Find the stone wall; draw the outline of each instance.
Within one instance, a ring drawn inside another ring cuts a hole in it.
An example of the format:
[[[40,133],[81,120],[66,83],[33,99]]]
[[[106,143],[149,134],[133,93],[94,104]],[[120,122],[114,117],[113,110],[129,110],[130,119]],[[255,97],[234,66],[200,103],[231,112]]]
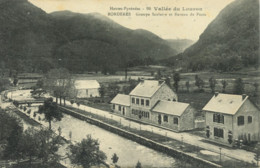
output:
[[[234,139],[242,139],[245,141],[250,141],[248,140],[255,141],[259,141],[260,139],[260,123],[259,125],[260,117],[260,111],[248,100],[246,100],[246,101],[234,116],[233,123],[233,129],[234,127],[233,135]],[[242,125],[238,126],[237,121],[238,116],[244,116],[244,125]],[[248,123],[248,116],[251,116],[252,118],[252,123]]]
[[[168,84],[164,84],[163,87],[162,85],[160,89],[159,87],[159,90],[152,96],[151,101],[151,107],[153,107],[158,101],[159,100],[169,100],[171,101],[176,100],[176,101],[178,100],[177,95],[166,85]]]
[[[194,129],[194,117],[195,109],[190,106],[189,106],[182,115],[179,120],[180,127],[179,125],[179,131],[190,130]]]
[[[221,167],[221,166],[214,163],[197,157],[187,153],[185,153],[181,151],[159,143],[154,141],[138,135],[119,128],[108,124],[93,118],[88,117],[78,113],[71,110],[67,109],[61,107],[62,111],[67,114],[71,115],[79,119],[83,120],[100,127],[114,133],[131,140],[136,142],[140,144],[153,149],[167,154],[173,157],[181,159],[191,164],[195,167],[206,167],[204,168],[213,167]]]

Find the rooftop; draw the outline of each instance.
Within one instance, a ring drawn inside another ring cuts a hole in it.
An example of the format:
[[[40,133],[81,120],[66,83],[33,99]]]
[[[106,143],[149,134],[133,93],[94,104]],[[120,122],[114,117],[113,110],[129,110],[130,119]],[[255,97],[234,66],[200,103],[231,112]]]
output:
[[[150,80],[145,80],[143,81],[142,81],[133,89],[129,95],[139,96],[146,97],[152,97],[155,92],[165,83],[164,81]]]
[[[77,80],[76,79],[75,84],[76,89],[87,89],[100,88],[100,84],[95,80]]]
[[[203,109],[205,111],[217,112],[222,113],[233,115],[234,115],[248,98],[248,96],[244,95],[223,94],[222,94],[215,94],[211,99],[205,106]]]
[[[179,102],[171,101],[160,100],[155,106],[152,110],[152,111],[157,112],[168,114],[170,115],[181,116],[185,111],[189,105],[188,103],[183,103]]]
[[[113,99],[111,102],[113,104],[117,104],[126,106],[130,106],[130,96],[128,95],[121,94],[117,94]]]

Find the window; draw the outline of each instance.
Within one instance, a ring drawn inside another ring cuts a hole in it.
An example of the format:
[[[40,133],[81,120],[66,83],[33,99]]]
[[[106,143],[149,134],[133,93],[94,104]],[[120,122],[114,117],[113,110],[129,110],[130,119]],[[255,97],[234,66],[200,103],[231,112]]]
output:
[[[164,122],[168,122],[168,116],[166,115],[164,115]]]
[[[237,122],[238,126],[243,125],[244,125],[244,116],[240,116],[237,118]]]
[[[252,116],[248,116],[248,123],[252,123]]]
[[[115,104],[113,104],[113,109],[115,109]]]
[[[121,106],[119,104],[119,111],[121,111]]]
[[[149,106],[149,100],[146,100],[146,106]]]
[[[133,108],[132,110],[132,114],[135,114],[135,110]]]
[[[224,137],[224,133],[223,129],[215,128],[214,129],[214,136],[222,138]]]
[[[214,115],[213,113],[213,122],[222,123],[224,124],[224,115],[215,113]]]
[[[150,118],[149,111],[148,113],[148,118]]]
[[[141,99],[141,105],[144,105],[144,99]]]
[[[132,104],[135,104],[135,98],[132,98]]]
[[[176,117],[174,117],[173,123],[178,125],[178,118]]]
[[[136,98],[136,104],[139,105],[139,98]]]

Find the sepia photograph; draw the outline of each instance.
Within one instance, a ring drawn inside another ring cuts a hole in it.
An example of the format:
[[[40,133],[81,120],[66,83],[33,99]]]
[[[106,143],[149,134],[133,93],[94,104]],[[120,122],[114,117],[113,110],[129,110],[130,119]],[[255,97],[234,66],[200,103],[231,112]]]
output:
[[[95,0],[0,0],[0,168],[212,168],[260,168],[260,91],[259,12],[259,0]]]

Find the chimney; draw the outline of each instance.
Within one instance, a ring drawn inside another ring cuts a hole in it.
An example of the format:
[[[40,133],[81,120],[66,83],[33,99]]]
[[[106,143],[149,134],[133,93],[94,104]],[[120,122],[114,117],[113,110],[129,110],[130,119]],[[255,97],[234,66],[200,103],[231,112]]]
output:
[[[140,80],[141,84],[145,83],[144,82],[144,79],[142,77]]]
[[[219,92],[215,92],[214,96],[215,95],[216,98],[218,96]]]
[[[242,100],[244,100],[245,99],[247,95],[246,94],[242,94]]]
[[[158,83],[158,85],[160,85],[165,81],[163,80],[159,80]]]

